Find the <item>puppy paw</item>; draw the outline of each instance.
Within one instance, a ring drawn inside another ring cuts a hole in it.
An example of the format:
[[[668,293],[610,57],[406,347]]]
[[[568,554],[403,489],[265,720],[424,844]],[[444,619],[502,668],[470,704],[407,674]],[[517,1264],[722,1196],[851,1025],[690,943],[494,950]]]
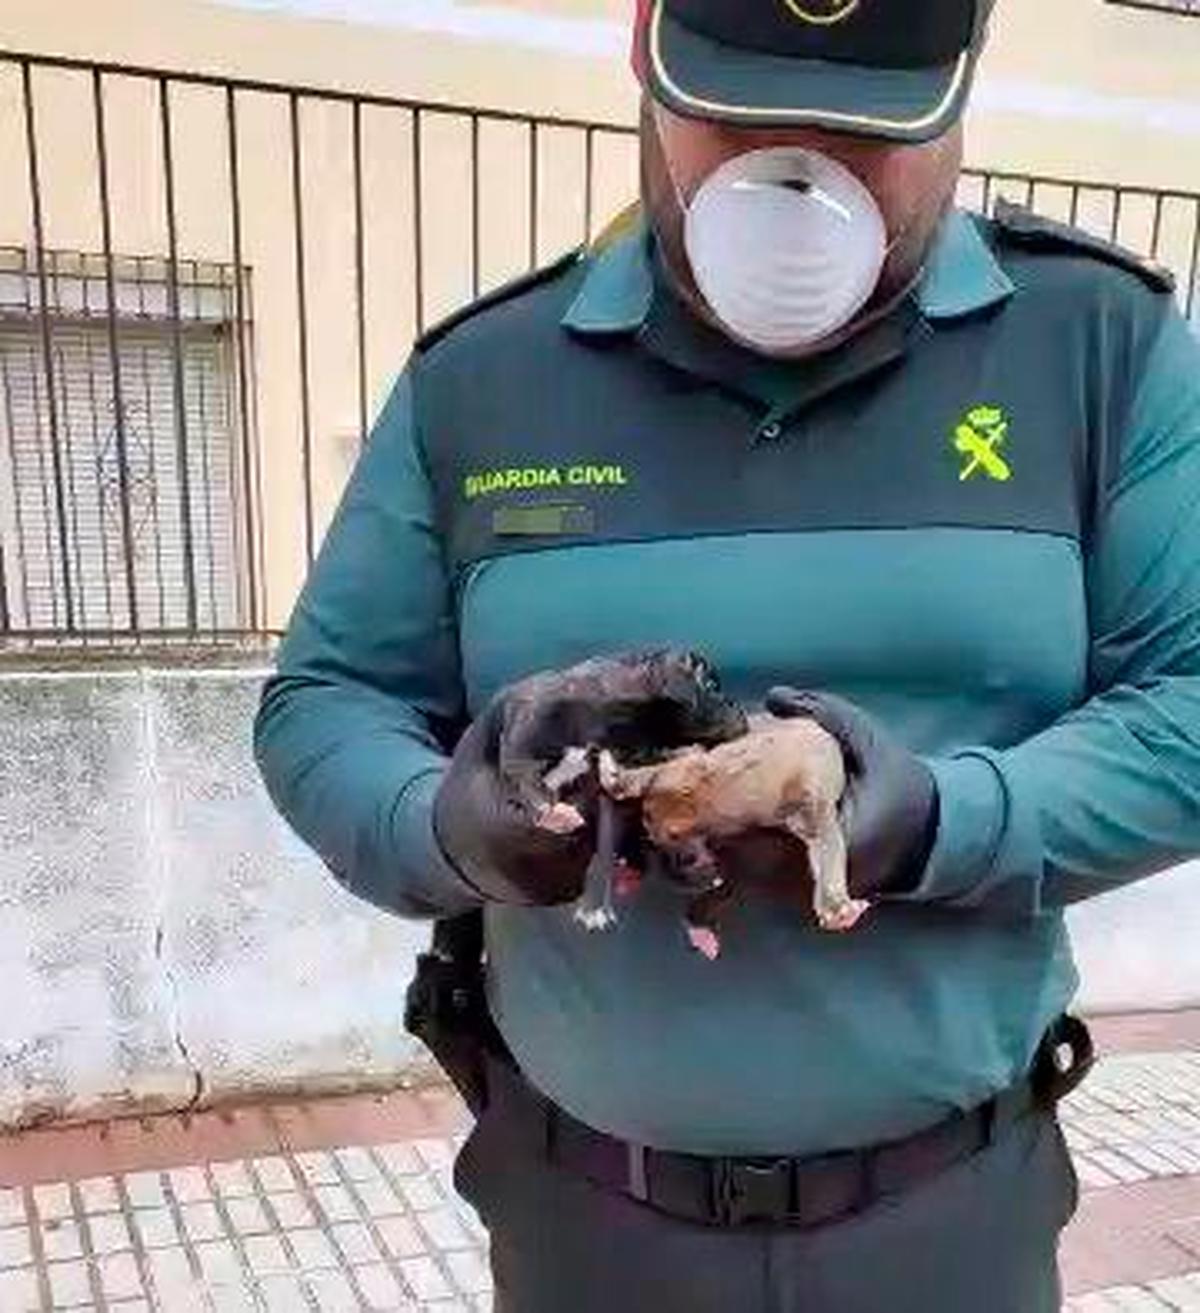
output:
[[[719,935],[711,927],[692,925],[688,924],[687,929],[687,937],[692,947],[710,961],[714,961],[719,958],[721,950],[721,943]]]
[[[818,923],[825,932],[844,933],[853,930],[870,909],[871,904],[863,900],[850,900],[831,908],[822,908],[817,910]]]
[[[555,802],[542,805],[537,813],[536,824],[538,828],[556,835],[569,835],[575,833],[584,827],[586,823],[584,816],[577,807],[565,802]]]
[[[590,933],[598,933],[611,931],[618,925],[618,919],[612,908],[608,907],[584,908],[580,907],[575,911],[574,918],[577,923]]]

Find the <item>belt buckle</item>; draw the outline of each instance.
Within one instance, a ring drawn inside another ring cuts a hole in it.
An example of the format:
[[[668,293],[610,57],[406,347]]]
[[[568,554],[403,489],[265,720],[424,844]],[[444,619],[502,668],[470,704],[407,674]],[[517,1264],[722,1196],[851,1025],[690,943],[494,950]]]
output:
[[[736,1226],[754,1222],[782,1222],[794,1211],[795,1179],[794,1161],[790,1158],[764,1159],[742,1160],[718,1159],[712,1167],[712,1212],[717,1224],[724,1226]]]

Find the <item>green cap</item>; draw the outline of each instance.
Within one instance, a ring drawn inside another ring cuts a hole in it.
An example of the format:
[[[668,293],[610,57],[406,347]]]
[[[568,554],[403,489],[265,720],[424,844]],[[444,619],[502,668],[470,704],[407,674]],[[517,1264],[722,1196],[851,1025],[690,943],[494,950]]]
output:
[[[994,0],[641,0],[635,36],[635,65],[650,94],[673,111],[687,116],[761,127],[813,126],[860,135],[916,142],[936,138],[952,126],[963,113]]]

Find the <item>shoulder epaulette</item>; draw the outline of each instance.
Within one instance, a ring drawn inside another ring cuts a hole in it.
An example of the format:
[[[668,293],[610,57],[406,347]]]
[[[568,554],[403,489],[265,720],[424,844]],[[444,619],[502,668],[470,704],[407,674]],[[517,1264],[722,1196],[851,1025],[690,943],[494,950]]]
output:
[[[460,325],[486,310],[508,301],[541,284],[553,280],[579,261],[582,251],[577,247],[550,264],[514,278],[480,297],[426,330],[415,341],[414,350],[423,353]]]
[[[996,205],[994,219],[999,240],[1015,246],[1051,253],[1081,253],[1134,274],[1155,291],[1168,293],[1175,291],[1176,279],[1171,271],[1116,243],[1109,242],[1066,224],[1036,214],[1027,208],[1001,199]]]
[[[593,240],[588,250],[590,255],[595,256],[602,254],[617,243],[629,237],[637,231],[643,222],[643,207],[639,200],[629,205],[615,216]]]

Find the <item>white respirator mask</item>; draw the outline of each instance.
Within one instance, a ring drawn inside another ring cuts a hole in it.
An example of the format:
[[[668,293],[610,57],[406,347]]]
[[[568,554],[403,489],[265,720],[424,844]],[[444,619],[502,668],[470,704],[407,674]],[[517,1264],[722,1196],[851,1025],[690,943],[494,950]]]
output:
[[[845,327],[874,295],[890,250],[884,218],[871,192],[848,168],[830,157],[806,148],[786,146],[753,151],[730,159],[705,179],[689,202],[676,190],[684,216],[684,245],[697,286],[711,310],[731,336],[760,351],[782,354],[806,348]]]

